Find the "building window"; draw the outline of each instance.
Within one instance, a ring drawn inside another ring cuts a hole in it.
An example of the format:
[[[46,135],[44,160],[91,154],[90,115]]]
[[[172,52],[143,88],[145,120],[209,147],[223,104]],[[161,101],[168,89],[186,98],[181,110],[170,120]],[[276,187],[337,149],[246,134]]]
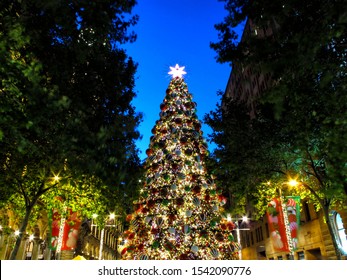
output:
[[[263,241],[263,237],[262,226],[261,226],[257,228],[255,232],[256,234],[256,242],[258,242]]]
[[[297,251],[298,259],[299,260],[305,260],[304,252],[302,251],[298,252]]]
[[[347,255],[347,237],[345,231],[344,225],[343,224],[342,219],[339,213],[335,211],[332,211],[330,217],[334,230],[336,240],[340,250],[343,255]]]
[[[308,202],[306,200],[303,204],[303,210],[305,218],[305,222],[307,222],[311,220],[312,220],[310,213],[309,206]]]

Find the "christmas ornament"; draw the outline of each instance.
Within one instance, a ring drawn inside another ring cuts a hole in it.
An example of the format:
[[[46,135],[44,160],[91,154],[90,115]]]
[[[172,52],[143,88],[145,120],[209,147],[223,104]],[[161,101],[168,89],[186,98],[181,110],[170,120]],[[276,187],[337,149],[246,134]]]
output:
[[[195,245],[194,244],[191,248],[191,250],[193,253],[197,253],[199,251],[199,247]]]

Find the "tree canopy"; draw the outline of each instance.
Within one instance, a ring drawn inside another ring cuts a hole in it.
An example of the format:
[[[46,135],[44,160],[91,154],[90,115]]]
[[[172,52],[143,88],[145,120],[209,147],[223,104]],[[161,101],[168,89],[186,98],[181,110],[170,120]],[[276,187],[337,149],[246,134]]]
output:
[[[245,123],[245,113],[242,117],[234,115],[242,105],[238,96],[242,93],[237,92],[230,102],[226,102],[207,116],[207,121],[214,127],[219,127],[221,133],[212,135],[212,139],[221,144],[216,152],[217,160],[224,159],[223,152],[227,151],[242,154],[230,159],[235,161],[234,165],[240,164],[235,171],[244,177],[239,183],[248,180],[247,186],[257,198],[265,182],[260,183],[266,176],[280,184],[291,175],[301,182],[301,195],[310,197],[318,208],[322,208],[327,222],[330,208],[337,201],[345,200],[347,192],[347,154],[345,148],[347,133],[347,110],[346,79],[347,55],[346,51],[347,35],[347,13],[342,0],[271,1],[225,0],[225,8],[229,13],[222,23],[216,24],[216,28],[219,32],[219,42],[211,43],[211,47],[218,52],[217,61],[231,63],[234,71],[241,71],[246,67],[252,68],[255,72],[270,74],[270,86],[261,90],[259,96],[252,96],[256,105],[255,118]],[[237,36],[235,27],[247,21],[241,41]],[[239,127],[235,127],[236,122],[241,122]],[[250,161],[243,163],[245,157]]]
[[[1,201],[4,205],[15,195],[19,195],[24,199],[28,215],[38,201],[47,193],[53,190],[62,190],[64,186],[76,187],[73,194],[76,199],[77,185],[81,188],[88,186],[89,199],[93,199],[92,185],[104,189],[103,193],[109,199],[102,201],[110,208],[115,207],[115,194],[120,195],[117,191],[121,186],[127,185],[128,190],[134,182],[140,163],[134,141],[140,137],[137,127],[142,117],[131,104],[134,97],[134,77],[137,65],[120,45],[133,41],[137,37],[128,29],[138,21],[137,15],[131,15],[131,10],[137,1],[56,1],[21,0],[11,1],[4,0],[0,5],[0,74],[2,82],[0,89],[0,156],[1,166],[0,185]],[[95,189],[95,195],[100,191]]]
[[[298,1],[294,0],[286,1],[238,1],[226,0],[225,7],[229,13],[222,23],[216,24],[216,28],[219,32],[219,42],[211,43],[211,47],[218,52],[217,61],[232,63],[235,72],[240,67],[247,65],[261,72],[271,73],[272,84],[257,100],[258,105],[257,112],[261,119],[265,108],[272,108],[266,112],[271,112],[273,120],[280,128],[279,132],[286,144],[290,144],[291,150],[306,154],[306,159],[316,166],[320,165],[321,174],[314,174],[320,181],[329,181],[330,187],[347,193],[346,168],[346,161],[347,155],[344,148],[347,135],[346,80],[346,67],[347,13],[343,7],[344,1],[337,0],[331,1]],[[246,20],[251,21],[251,29],[245,31],[240,43],[234,28]],[[307,170],[306,174],[313,172]]]

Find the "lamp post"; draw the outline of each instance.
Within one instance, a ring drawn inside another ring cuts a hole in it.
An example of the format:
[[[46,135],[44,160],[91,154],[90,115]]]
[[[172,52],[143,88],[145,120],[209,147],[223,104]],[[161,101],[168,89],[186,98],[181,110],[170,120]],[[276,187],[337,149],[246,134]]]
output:
[[[248,228],[240,228],[240,227],[239,223],[241,219],[237,218],[232,218],[228,213],[227,220],[230,221],[235,220],[236,229],[237,242],[238,242],[240,246],[239,257],[240,255],[240,260],[242,260],[242,253],[241,238],[240,231],[243,230],[251,230]],[[245,215],[244,217],[243,215],[241,223],[249,221],[248,220],[248,219]]]
[[[115,218],[120,216],[113,214],[115,213],[111,213],[109,216],[108,222],[110,221],[113,223],[111,224],[105,224],[103,228],[101,230],[100,237],[99,250],[99,254],[98,259],[101,260],[102,260],[102,255],[104,244],[105,228],[108,227],[114,227],[118,226],[115,223]],[[118,243],[118,238],[117,236],[116,243],[116,251],[117,251]],[[93,215],[94,220],[97,216],[98,215]],[[92,227],[98,225],[92,223]],[[117,252],[116,253],[116,260],[117,258]]]

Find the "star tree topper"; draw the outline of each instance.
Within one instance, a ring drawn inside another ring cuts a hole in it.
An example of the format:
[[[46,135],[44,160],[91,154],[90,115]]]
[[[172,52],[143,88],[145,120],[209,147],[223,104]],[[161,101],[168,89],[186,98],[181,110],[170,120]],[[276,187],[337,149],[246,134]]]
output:
[[[181,67],[177,64],[176,63],[175,67],[170,67],[170,72],[167,73],[173,76],[171,77],[173,78],[177,77],[182,78],[183,75],[187,73],[184,70],[185,66]]]

